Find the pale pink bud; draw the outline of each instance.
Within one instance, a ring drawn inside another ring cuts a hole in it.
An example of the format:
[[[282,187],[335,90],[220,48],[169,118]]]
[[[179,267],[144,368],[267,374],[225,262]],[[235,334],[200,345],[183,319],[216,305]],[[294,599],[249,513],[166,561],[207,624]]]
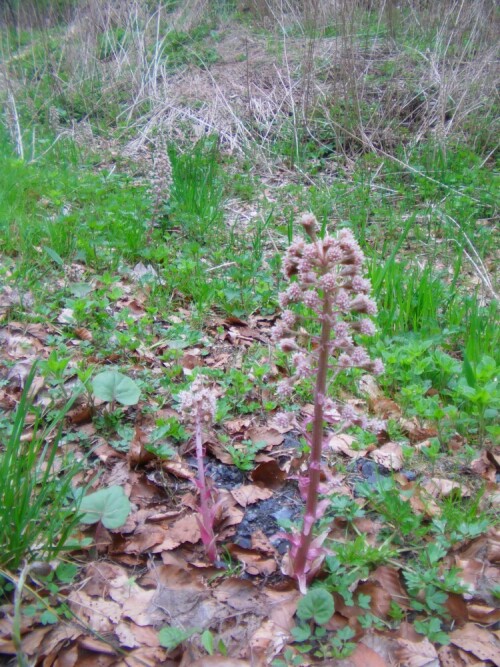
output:
[[[316,232],[318,231],[319,227],[316,217],[311,213],[304,213],[301,219],[301,223],[306,233],[313,241],[316,237]]]
[[[338,361],[338,367],[341,368],[347,369],[352,367],[352,360],[350,356],[347,354],[343,353],[339,356]]]
[[[357,275],[352,278],[351,287],[355,293],[362,293],[366,294],[370,292],[371,287],[370,281],[365,279]]]
[[[290,352],[298,350],[299,348],[297,344],[294,339],[290,338],[285,338],[280,341],[280,346],[283,352],[289,353]]]
[[[371,372],[375,375],[381,375],[384,371],[384,366],[383,362],[379,359],[377,359],[372,362],[371,367]]]
[[[313,290],[309,290],[304,292],[302,300],[305,305],[309,308],[313,310],[320,311],[322,303],[317,293]]]
[[[353,299],[350,304],[350,310],[353,312],[357,312],[369,314],[376,314],[377,308],[375,302],[364,294],[360,294]]]
[[[370,319],[365,318],[352,323],[351,322],[351,327],[354,331],[358,331],[361,334],[370,336],[376,334],[376,327]]]
[[[356,366],[362,367],[366,364],[372,363],[366,351],[363,347],[359,346],[352,351],[351,355],[352,363]]]
[[[281,317],[283,323],[287,328],[291,328],[295,325],[297,317],[295,313],[291,310],[284,310]]]
[[[339,309],[341,311],[345,313],[350,311],[351,307],[351,301],[348,294],[344,289],[340,289],[337,294],[335,298],[335,303]]]
[[[343,256],[343,252],[339,245],[335,244],[327,250],[326,254],[326,258],[329,263],[334,264],[340,262]]]
[[[325,274],[320,278],[319,283],[320,287],[327,293],[331,293],[335,291],[337,287],[337,276],[335,272],[330,272]]]
[[[288,380],[284,380],[278,383],[276,391],[277,395],[281,398],[286,398],[290,397],[293,392],[292,386]]]

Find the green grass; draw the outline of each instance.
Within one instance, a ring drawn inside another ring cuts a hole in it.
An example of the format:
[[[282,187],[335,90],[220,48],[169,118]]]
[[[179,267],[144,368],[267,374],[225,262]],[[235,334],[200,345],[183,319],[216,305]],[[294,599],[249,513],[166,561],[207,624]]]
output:
[[[69,401],[46,420],[40,410],[33,408],[29,395],[36,372],[35,365],[28,376],[20,402],[11,421],[7,418],[3,425],[4,447],[0,449],[0,556],[0,566],[14,573],[22,563],[37,560],[52,560],[64,549],[78,522],[78,502],[72,486],[74,476],[82,470],[82,465],[70,457],[66,457],[58,451],[65,416],[74,401]],[[27,425],[30,421],[32,431],[29,438],[24,437]],[[27,421],[34,414],[34,420]]]
[[[146,189],[126,176],[104,171],[95,172],[90,164],[83,162],[76,147],[69,140],[59,142],[47,155],[32,163],[23,162],[13,154],[4,131],[0,130],[0,250],[4,255],[15,256],[19,273],[28,273],[35,266],[50,267],[46,250],[56,263],[65,264],[77,260],[95,269],[116,268],[121,260],[133,261],[139,259],[143,248],[150,203]]]

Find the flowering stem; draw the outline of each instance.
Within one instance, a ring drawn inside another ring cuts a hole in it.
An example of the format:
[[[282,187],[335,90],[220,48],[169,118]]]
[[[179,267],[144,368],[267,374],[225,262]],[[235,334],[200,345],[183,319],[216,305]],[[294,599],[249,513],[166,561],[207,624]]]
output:
[[[313,536],[312,528],[316,520],[321,469],[321,459],[323,443],[323,421],[329,354],[329,347],[332,325],[332,303],[329,295],[325,295],[323,304],[322,317],[322,328],[318,356],[317,374],[315,392],[313,426],[309,464],[308,470],[309,476],[305,514],[297,553],[294,560],[293,567],[295,574],[299,580],[304,580],[309,559],[309,552]]]
[[[198,485],[200,497],[200,516],[201,514],[200,528],[202,536],[202,540],[205,545],[208,558],[213,563],[217,560],[216,541],[213,529],[213,524],[214,516],[209,504],[210,498],[210,491],[206,483],[202,434],[202,422],[203,416],[201,407],[199,405],[195,421],[195,439],[198,474]]]

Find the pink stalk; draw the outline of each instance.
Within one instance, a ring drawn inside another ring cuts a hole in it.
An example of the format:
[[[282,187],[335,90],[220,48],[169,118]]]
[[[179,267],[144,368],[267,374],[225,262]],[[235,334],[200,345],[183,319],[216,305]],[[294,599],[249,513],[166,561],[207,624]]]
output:
[[[331,333],[331,323],[332,307],[331,300],[326,296],[324,300],[323,309],[322,328],[319,351],[318,368],[315,391],[313,425],[308,472],[308,480],[305,514],[299,540],[298,549],[293,562],[293,570],[302,591],[305,589],[307,572],[310,561],[310,550],[313,537],[313,527],[317,519],[319,491],[321,472],[321,459],[323,444],[323,423],[329,353],[329,344]]]
[[[213,564],[217,559],[216,539],[213,528],[215,516],[215,509],[212,500],[212,493],[206,482],[204,462],[204,451],[202,437],[202,422],[203,416],[201,406],[199,406],[197,412],[195,423],[195,438],[198,475],[197,485],[200,496],[200,516],[198,519],[202,541],[205,547],[208,558]]]

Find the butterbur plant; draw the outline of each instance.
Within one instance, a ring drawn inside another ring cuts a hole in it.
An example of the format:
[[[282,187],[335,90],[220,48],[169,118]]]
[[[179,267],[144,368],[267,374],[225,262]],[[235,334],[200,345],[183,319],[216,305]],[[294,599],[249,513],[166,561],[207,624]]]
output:
[[[191,385],[190,389],[179,393],[180,408],[184,418],[195,425],[195,442],[198,474],[196,483],[198,488],[200,499],[200,507],[198,519],[202,541],[205,547],[208,558],[214,564],[217,559],[216,539],[214,531],[214,525],[217,509],[217,504],[214,499],[214,490],[208,485],[205,473],[203,438],[203,427],[213,423],[216,410],[216,397],[215,392],[206,386],[206,378],[202,375],[198,375]]]
[[[273,332],[283,351],[290,353],[293,371],[290,377],[278,384],[278,392],[281,397],[291,396],[295,384],[304,378],[315,377],[314,406],[311,433],[305,432],[310,448],[307,478],[300,483],[305,495],[305,514],[300,532],[287,536],[291,544],[286,572],[297,579],[301,591],[305,592],[308,581],[319,568],[326,552],[322,546],[326,533],[315,537],[312,528],[325,511],[329,501],[319,501],[322,451],[324,439],[324,420],[334,424],[337,433],[354,424],[374,430],[381,429],[381,423],[359,414],[349,406],[339,407],[328,396],[328,386],[342,370],[359,368],[378,375],[383,371],[383,362],[371,360],[365,348],[353,339],[356,334],[373,335],[376,327],[368,316],[376,314],[376,304],[369,296],[372,284],[362,276],[364,256],[350,229],[341,229],[335,237],[327,233],[320,239],[317,234],[319,227],[314,215],[305,213],[301,221],[309,240],[296,240],[288,249],[282,267],[289,286],[280,296],[280,304],[284,310]],[[300,337],[296,329],[300,323]]]

